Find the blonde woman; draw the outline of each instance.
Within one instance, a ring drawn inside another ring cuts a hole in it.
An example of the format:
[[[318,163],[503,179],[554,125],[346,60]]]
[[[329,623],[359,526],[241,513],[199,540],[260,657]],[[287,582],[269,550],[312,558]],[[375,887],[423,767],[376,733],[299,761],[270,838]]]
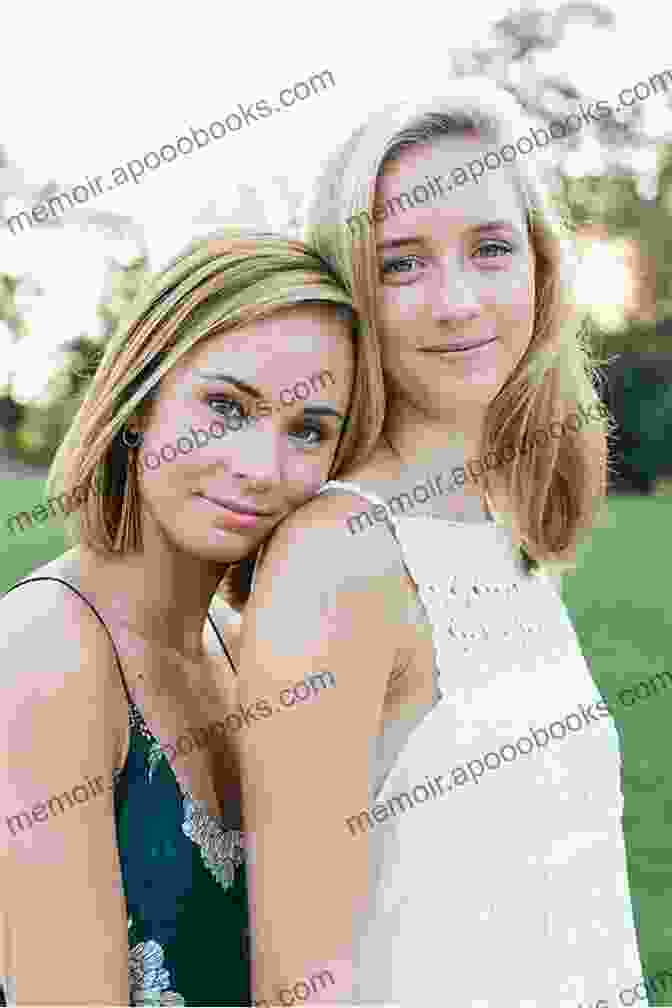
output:
[[[594,685],[552,575],[572,564],[576,543],[590,526],[604,498],[609,423],[590,378],[596,376],[572,304],[568,237],[534,171],[529,124],[520,121],[510,96],[470,80],[429,104],[390,106],[372,117],[326,165],[309,218],[308,239],[339,273],[380,349],[386,396],[374,389],[372,424],[382,432],[373,454],[289,517],[265,545],[241,627],[240,695],[267,693],[324,666],[335,676],[339,689],[254,738],[240,736],[244,822],[255,854],[250,868],[255,996],[290,1002],[293,979],[310,975],[314,1001],[503,1007],[612,1004],[617,990],[639,976],[640,968],[627,883],[618,737],[608,709]]]
[[[73,502],[73,548],[16,585],[0,602],[0,640],[3,674],[0,734],[9,740],[9,761],[2,774],[3,854],[0,981],[10,1004],[248,1004],[250,996],[243,836],[231,738],[237,733],[263,734],[279,708],[273,695],[244,710],[235,703],[234,670],[237,616],[215,593],[227,572],[234,598],[246,586],[246,559],[288,512],[308,499],[333,472],[368,453],[367,387],[376,379],[377,356],[358,343],[350,296],[321,259],[297,241],[234,231],[196,242],[154,279],[140,297],[124,329],[107,348],[50,474],[49,493]]]

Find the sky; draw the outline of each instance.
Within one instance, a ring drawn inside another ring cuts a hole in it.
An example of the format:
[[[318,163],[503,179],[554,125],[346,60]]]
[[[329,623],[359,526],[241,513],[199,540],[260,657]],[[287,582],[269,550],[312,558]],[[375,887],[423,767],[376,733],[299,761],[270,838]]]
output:
[[[0,65],[0,143],[27,183],[38,185],[53,177],[64,188],[101,176],[107,185],[114,169],[217,119],[264,98],[275,107],[280,90],[329,69],[335,85],[269,118],[254,123],[145,174],[138,184],[131,182],[91,199],[86,206],[135,217],[145,230],[153,267],[159,266],[194,234],[194,222],[212,200],[221,211],[234,206],[237,183],[256,186],[274,222],[272,175],[287,175],[295,187],[308,193],[322,160],[381,102],[441,91],[450,50],[491,43],[490,26],[512,6],[495,0],[460,5],[374,4],[344,0],[330,6],[309,0],[292,0],[292,4],[214,4],[193,0],[190,4],[142,3],[40,5],[15,3],[3,12],[3,55]],[[539,63],[540,69],[566,73],[594,99],[614,100],[618,91],[671,65],[664,7],[655,0],[643,0],[636,5],[620,0],[609,5],[616,15],[615,28],[597,31],[584,24],[571,27],[564,42]],[[101,254],[91,236],[66,249],[62,232],[37,227],[22,236],[0,235],[0,270],[38,262],[46,285],[60,301],[60,315],[83,327],[91,316],[96,297],[82,297],[83,286],[93,292],[99,282]],[[35,314],[35,330],[45,344],[63,323],[49,324],[45,305],[41,322]],[[647,116],[660,114],[663,98],[648,101]]]

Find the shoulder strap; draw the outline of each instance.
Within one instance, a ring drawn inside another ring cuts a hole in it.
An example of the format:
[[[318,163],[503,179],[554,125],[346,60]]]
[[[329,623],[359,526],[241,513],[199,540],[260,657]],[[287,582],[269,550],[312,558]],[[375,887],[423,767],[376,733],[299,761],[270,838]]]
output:
[[[6,594],[27,583],[41,581],[54,581],[63,585],[71,590],[89,607],[105,630],[112,646],[129,709],[130,724],[136,717],[143,721],[142,715],[131,696],[126,682],[119,653],[112,635],[107,625],[96,608],[88,598],[72,584],[60,578],[49,576],[41,576],[21,580],[11,587]],[[208,611],[208,619],[219,641],[235,675],[238,675],[230,654],[211,614]]]
[[[391,510],[383,499],[373,492],[364,490],[357,484],[345,481],[330,480],[321,487],[318,493],[328,492],[333,489],[359,496],[374,506],[382,505],[386,514],[385,523],[391,534],[400,552],[401,563],[408,577],[416,589],[416,604],[423,620],[432,629],[432,624],[429,618],[426,607],[419,590],[419,585],[412,567],[400,528]],[[438,683],[439,673],[438,663],[435,654],[434,667],[435,683]]]
[[[213,629],[233,671],[234,676],[237,676],[237,671],[225,642],[219,631],[216,622],[209,611],[208,613],[208,619],[212,628]]]
[[[346,481],[330,480],[323,484],[317,494],[321,494],[333,490],[345,492],[356,496],[360,496],[370,504],[374,506],[382,506],[386,513],[386,519],[385,523],[390,527],[393,532],[395,539],[398,539],[397,532],[397,524],[395,516],[391,513],[385,501],[379,496],[371,491],[362,489],[358,484]]]
[[[75,593],[92,611],[105,630],[110,640],[115,656],[121,678],[123,688],[130,707],[134,705],[126,683],[120,658],[116,645],[107,625],[91,601],[69,582],[53,576],[39,576],[41,577],[28,578],[21,581],[11,587],[6,594],[23,585],[31,582],[46,581],[54,581],[63,585]]]
[[[370,491],[363,490],[359,484],[347,481],[329,480],[320,487],[318,494],[321,494],[330,490],[341,490],[362,497],[370,503],[375,505],[380,504],[385,505],[383,499]]]
[[[130,706],[134,705],[126,683],[120,658],[115,642],[105,622],[93,604],[72,584],[59,578],[51,576],[44,576],[24,579],[12,586],[5,594],[9,593],[20,586],[31,582],[44,581],[54,581],[69,588],[90,608],[105,630],[110,640],[115,656],[125,694]],[[208,620],[228,660],[235,676],[237,672],[228,649],[210,612],[208,612]]]

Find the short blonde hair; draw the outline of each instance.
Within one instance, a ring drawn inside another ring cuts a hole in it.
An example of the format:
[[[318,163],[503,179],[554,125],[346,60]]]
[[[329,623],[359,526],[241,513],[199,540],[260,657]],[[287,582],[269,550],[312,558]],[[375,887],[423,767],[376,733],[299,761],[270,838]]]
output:
[[[101,552],[142,551],[142,545],[137,471],[121,438],[128,419],[148,404],[157,393],[160,380],[195,344],[211,336],[262,318],[293,305],[315,303],[338,305],[351,322],[355,355],[354,385],[348,418],[332,467],[332,473],[358,463],[370,453],[380,432],[370,425],[371,389],[382,385],[378,352],[362,338],[349,295],[334,272],[319,255],[299,241],[237,229],[228,229],[195,241],[149,282],[129,310],[129,315],[105,349],[77,413],[55,457],[47,481],[48,494],[76,497],[94,481],[99,494],[84,494],[84,502],[68,517],[69,537]]]
[[[346,144],[329,159],[318,181],[314,202],[309,211],[306,238],[344,279],[361,319],[377,335],[379,327],[376,293],[379,274],[373,226],[348,227],[355,219],[373,221],[376,186],[384,168],[412,146],[433,144],[443,137],[473,135],[493,145],[512,144],[530,125],[511,96],[484,78],[453,81],[448,95],[421,104],[403,103],[387,106],[354,132]],[[510,163],[535,255],[535,309],[532,339],[527,352],[487,409],[481,458],[494,451],[499,455],[509,445],[527,443],[535,430],[548,430],[552,422],[562,422],[581,405],[588,410],[601,403],[594,382],[601,377],[584,336],[573,295],[574,248],[559,199],[554,203],[528,157]],[[580,534],[592,526],[607,493],[607,437],[612,426],[603,409],[590,428],[514,458],[502,471],[511,523],[518,543],[535,566],[571,567]],[[492,486],[486,473],[486,488]]]

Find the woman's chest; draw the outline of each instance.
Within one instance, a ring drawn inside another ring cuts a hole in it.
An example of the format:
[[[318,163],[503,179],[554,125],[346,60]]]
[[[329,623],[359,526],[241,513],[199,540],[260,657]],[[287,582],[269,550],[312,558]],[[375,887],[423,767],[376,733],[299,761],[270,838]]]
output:
[[[233,748],[227,738],[228,715],[237,708],[235,681],[221,661],[209,657],[200,662],[190,661],[174,654],[168,655],[164,648],[145,648],[141,661],[138,656],[126,656],[130,692],[138,715],[135,720],[136,728],[149,743],[153,760],[166,762],[182,795],[189,795],[204,803],[210,815],[219,816],[228,807],[239,803],[238,775]]]

